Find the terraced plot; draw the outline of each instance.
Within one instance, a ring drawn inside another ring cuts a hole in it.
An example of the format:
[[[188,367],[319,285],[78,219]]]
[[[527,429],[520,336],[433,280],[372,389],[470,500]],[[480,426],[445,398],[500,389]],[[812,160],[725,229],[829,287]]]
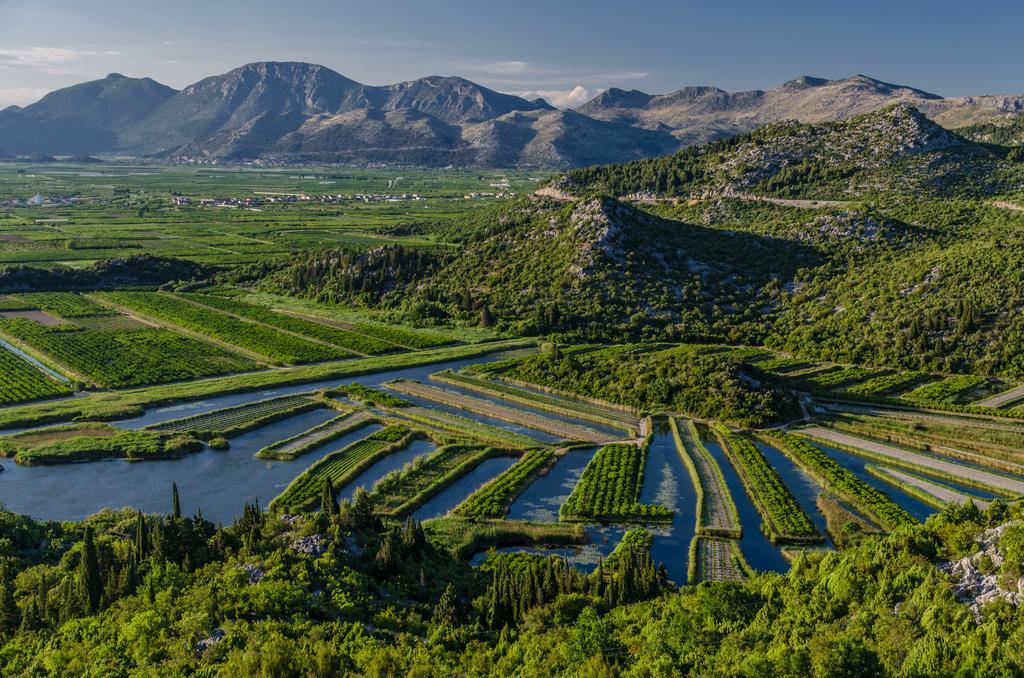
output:
[[[1024,399],[1024,384],[1006,391],[1001,392],[978,401],[974,404],[987,407],[999,408],[1022,399]]]
[[[412,438],[410,430],[401,426],[389,426],[319,460],[292,481],[284,491],[269,504],[272,510],[302,511],[315,508],[326,482],[330,482],[336,491],[356,479],[360,473],[384,456],[405,446]]]
[[[764,456],[748,438],[733,433],[721,426],[716,426],[715,431],[730,462],[736,470],[747,493],[762,519],[762,530],[773,543],[817,543],[823,540],[809,517],[786,486],[781,477]]]
[[[910,514],[892,501],[888,496],[861,480],[851,471],[843,467],[823,451],[800,436],[774,432],[760,436],[768,443],[783,452],[823,487],[847,502],[884,529],[893,529],[918,522]]]
[[[1014,478],[989,472],[903,449],[882,443],[857,437],[819,426],[812,426],[800,431],[805,435],[832,443],[859,454],[905,467],[925,469],[933,473],[967,484],[978,484],[986,488],[1014,495],[1024,494],[1024,481]]]
[[[500,420],[556,435],[565,440],[573,440],[597,443],[605,443],[611,440],[610,436],[594,429],[553,419],[484,399],[412,381],[401,380],[388,383],[387,386],[397,391]]]
[[[593,422],[621,429],[632,435],[637,427],[637,416],[611,407],[607,408],[582,400],[543,394],[513,385],[503,381],[491,380],[449,370],[431,375],[432,380],[454,385],[483,395],[508,401],[565,416]]]
[[[354,352],[301,338],[291,334],[253,322],[243,321],[226,314],[163,293],[141,292],[112,292],[95,295],[100,298],[145,316],[214,338],[220,341],[279,363],[296,364],[356,357]]]
[[[718,464],[701,442],[699,435],[691,421],[687,421],[682,428],[675,419],[670,419],[670,425],[673,431],[678,451],[691,476],[692,481],[698,495],[696,530],[697,535],[718,536],[739,539],[742,535],[742,528],[733,499]]]
[[[691,548],[691,575],[689,583],[698,583],[704,581],[740,581],[748,578],[741,564],[738,553],[738,544],[733,540],[700,536],[695,536]]]
[[[373,488],[371,493],[381,514],[403,517],[411,513],[436,494],[469,472],[486,459],[495,454],[494,448],[472,445],[447,445],[427,456],[418,458],[381,479]]]
[[[630,443],[615,443],[601,448],[588,463],[575,487],[558,512],[562,521],[597,521],[606,522],[629,521],[645,523],[670,522],[674,513],[665,507],[638,503],[642,485],[647,452],[647,447]]]
[[[504,516],[513,501],[544,467],[548,467],[555,458],[554,450],[547,448],[529,451],[511,467],[473,493],[453,511],[451,515],[480,518],[496,518]]]
[[[868,465],[867,469],[869,473],[899,488],[940,509],[949,503],[962,504],[970,500],[983,509],[988,506],[988,501],[963,493],[944,485],[898,469],[884,466]]]
[[[388,416],[393,419],[408,421],[457,436],[480,441],[488,444],[516,449],[534,447],[539,443],[532,438],[456,415],[424,407],[413,406],[389,411]]]
[[[374,421],[373,417],[365,411],[360,411],[343,414],[291,438],[277,442],[263,448],[256,453],[256,457],[269,459],[292,460],[304,454]]]
[[[79,294],[71,292],[39,292],[37,293],[25,293],[18,295],[18,299],[25,301],[30,306],[66,319],[112,316],[117,315],[116,311],[95,302]]]
[[[225,408],[162,423],[149,427],[151,430],[174,433],[191,433],[202,437],[215,436],[230,437],[291,416],[323,406],[322,403],[302,395],[289,395]]]

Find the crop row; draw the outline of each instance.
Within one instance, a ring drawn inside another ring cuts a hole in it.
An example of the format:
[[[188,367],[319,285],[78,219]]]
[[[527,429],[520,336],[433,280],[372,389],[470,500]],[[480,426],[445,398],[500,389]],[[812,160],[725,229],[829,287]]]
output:
[[[390,408],[403,408],[411,406],[409,402],[387,392],[364,385],[357,382],[352,383],[334,388],[328,391],[328,395],[345,395],[353,399],[358,400],[369,405],[377,405]]]
[[[422,330],[399,327],[377,323],[360,322],[353,325],[356,331],[362,334],[374,337],[397,345],[414,349],[424,349],[454,343],[448,336],[438,333]]]
[[[453,515],[478,518],[498,518],[506,513],[511,503],[528,485],[542,468],[551,463],[554,458],[554,451],[550,448],[542,448],[529,451],[513,465],[478,489],[452,511]]]
[[[308,510],[315,507],[326,482],[330,482],[336,490],[345,486],[381,457],[403,447],[411,437],[409,429],[401,426],[389,426],[320,459],[292,481],[282,493],[271,502],[270,508],[276,510]]]
[[[688,420],[685,425],[685,430],[681,430],[677,422],[673,417],[669,421],[678,452],[688,470],[697,494],[697,508],[695,533],[708,536],[720,536],[737,539],[742,537],[742,528],[733,499],[718,464],[703,444],[693,422]]]
[[[113,310],[79,294],[71,292],[37,292],[17,295],[32,306],[48,313],[67,319],[109,316],[119,315]]]
[[[250,370],[256,366],[253,362],[229,351],[165,329],[145,327],[135,330],[92,330],[69,324],[46,326],[29,319],[11,318],[0,321],[0,329],[103,387],[116,388],[162,383]]]
[[[104,298],[143,314],[217,339],[275,361],[293,364],[313,362],[352,357],[352,353],[342,349],[313,342],[256,323],[239,320],[218,311],[161,293],[139,292],[113,292],[103,294]]]
[[[70,393],[72,388],[46,375],[25,360],[0,346],[0,404],[4,404],[58,396]]]
[[[747,575],[744,569],[738,543],[732,540],[702,536],[698,535],[693,538],[690,548],[690,563],[688,573],[688,583],[695,584],[704,581],[737,581],[745,579]]]
[[[174,432],[191,433],[205,437],[210,436],[230,437],[261,426],[322,406],[320,402],[304,396],[290,395],[225,408],[153,425],[149,429],[164,432]]]
[[[16,297],[0,296],[0,312],[33,310],[33,305]]]
[[[884,494],[857,477],[853,472],[843,467],[819,448],[796,435],[788,433],[771,432],[763,434],[765,440],[782,451],[822,485],[864,513],[882,527],[890,530],[905,525],[910,525],[918,523],[913,517]]]
[[[324,445],[366,425],[373,421],[372,417],[364,411],[358,411],[341,415],[290,438],[276,442],[259,450],[256,454],[256,458],[287,460],[293,460],[306,453]]]
[[[973,389],[985,382],[986,378],[973,375],[956,375],[937,382],[925,384],[902,396],[906,400],[929,405],[933,402],[944,402],[966,391]]]
[[[431,379],[485,395],[565,416],[573,417],[632,432],[636,429],[636,417],[624,412],[598,406],[579,400],[551,396],[515,386],[504,382],[485,379],[448,370],[430,375]]]
[[[443,411],[416,406],[401,409],[399,417],[405,419],[450,433],[455,436],[475,440],[502,447],[521,448],[536,447],[537,441],[529,437],[501,428],[477,422],[471,419]]]
[[[876,395],[890,392],[913,383],[923,378],[926,373],[916,372],[895,372],[876,376],[848,388],[847,392],[851,394],[864,395]]]
[[[468,473],[486,459],[498,452],[495,448],[472,445],[455,444],[442,447],[431,454],[418,456],[402,467],[390,473],[375,484],[372,491],[376,504],[382,513],[400,517],[412,512],[443,489]]]
[[[831,426],[838,430],[891,443],[918,451],[936,453],[1013,474],[1021,474],[1024,461],[1024,450],[1018,447],[998,445],[979,440],[976,436],[980,430],[964,426],[957,431],[940,435],[933,433],[923,425],[906,424],[900,425],[899,420],[840,418],[832,421]]]
[[[978,497],[973,496],[928,478],[916,475],[903,470],[874,464],[867,464],[864,469],[874,477],[898,488],[907,494],[933,507],[941,510],[951,503],[956,504],[962,504],[970,500],[982,509],[987,508],[988,502]]]
[[[586,426],[561,421],[516,408],[502,405],[493,401],[412,381],[398,380],[387,385],[394,390],[474,413],[556,435],[565,440],[574,440],[599,443],[607,442],[611,436]]]
[[[762,518],[762,529],[773,543],[797,542],[802,543],[823,541],[821,536],[809,517],[786,486],[781,477],[750,439],[733,433],[723,426],[716,426],[715,430],[721,441],[723,449],[736,469],[746,491]]]
[[[395,350],[394,346],[376,339],[331,325],[304,318],[276,312],[265,307],[225,297],[197,294],[183,294],[185,298],[219,310],[277,328],[319,340],[347,350],[366,355],[379,354]]]
[[[645,528],[631,528],[625,532],[619,543],[603,562],[603,569],[607,571],[615,569],[621,562],[634,561],[650,554],[650,549],[653,542],[653,534]]]
[[[565,520],[597,520],[601,521],[634,520],[645,522],[666,522],[672,519],[672,510],[656,505],[638,504],[642,484],[647,451],[647,447],[624,443],[603,446],[588,464],[572,492],[560,510],[560,519]]]

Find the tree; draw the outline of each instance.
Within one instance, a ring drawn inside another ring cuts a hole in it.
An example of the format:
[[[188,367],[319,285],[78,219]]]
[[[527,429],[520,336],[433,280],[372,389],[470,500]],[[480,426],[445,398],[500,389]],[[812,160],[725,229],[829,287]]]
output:
[[[136,560],[140,563],[145,560],[149,553],[149,541],[148,528],[145,517],[141,511],[138,511],[136,517],[134,545]]]
[[[79,569],[79,584],[82,596],[82,600],[88,613],[95,613],[99,608],[103,593],[103,580],[96,548],[93,528],[89,526],[85,530]]]
[[[334,487],[330,479],[325,479],[321,497],[321,512],[328,516],[334,517],[338,515],[339,511],[338,503]]]
[[[20,625],[20,612],[14,598],[14,584],[7,568],[5,566],[1,575],[0,573],[0,634],[7,636],[13,635],[18,629]]]
[[[480,312],[480,317],[479,324],[481,327],[488,328],[494,325],[494,318],[491,311],[488,306],[485,305]]]
[[[460,617],[458,606],[458,598],[453,584],[449,583],[443,593],[434,611],[432,619],[433,624],[454,626],[458,625]]]
[[[176,483],[172,483],[172,517],[178,520],[181,516],[181,512],[179,494]]]

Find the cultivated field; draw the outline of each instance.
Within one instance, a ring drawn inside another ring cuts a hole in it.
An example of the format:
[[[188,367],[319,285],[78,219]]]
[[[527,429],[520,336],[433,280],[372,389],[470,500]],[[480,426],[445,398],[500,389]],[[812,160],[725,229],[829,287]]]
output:
[[[738,539],[742,536],[742,529],[733,499],[716,461],[700,441],[699,434],[691,421],[687,421],[682,428],[674,418],[671,423],[678,451],[691,476],[692,482],[698,493],[696,533],[708,536],[720,536]]]
[[[573,424],[546,417],[512,407],[502,405],[496,402],[416,382],[403,380],[388,383],[388,387],[397,391],[468,411],[477,414],[490,417],[556,435],[562,439],[598,443],[609,442],[613,437],[582,425]]]

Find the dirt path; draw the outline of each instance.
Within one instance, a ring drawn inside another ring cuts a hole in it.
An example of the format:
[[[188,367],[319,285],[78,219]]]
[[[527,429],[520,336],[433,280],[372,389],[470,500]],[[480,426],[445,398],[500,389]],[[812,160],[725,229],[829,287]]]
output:
[[[1024,384],[1010,390],[999,393],[979,401],[972,404],[976,405],[998,408],[1008,403],[1024,398]]]
[[[931,482],[923,478],[906,473],[894,468],[880,466],[875,468],[882,476],[888,476],[900,483],[904,483],[917,489],[933,497],[940,502],[947,504],[951,503],[962,504],[972,499],[980,508],[986,508],[989,502],[978,499],[956,491],[948,487]]]
[[[1024,211],[1024,206],[1006,201],[993,201],[992,205],[999,208],[1015,211]]]
[[[995,474],[936,458],[901,449],[882,443],[857,437],[819,426],[800,429],[800,432],[815,438],[864,451],[870,454],[928,469],[957,478],[967,478],[990,487],[1018,494],[1024,494],[1024,481],[1009,477]]]

